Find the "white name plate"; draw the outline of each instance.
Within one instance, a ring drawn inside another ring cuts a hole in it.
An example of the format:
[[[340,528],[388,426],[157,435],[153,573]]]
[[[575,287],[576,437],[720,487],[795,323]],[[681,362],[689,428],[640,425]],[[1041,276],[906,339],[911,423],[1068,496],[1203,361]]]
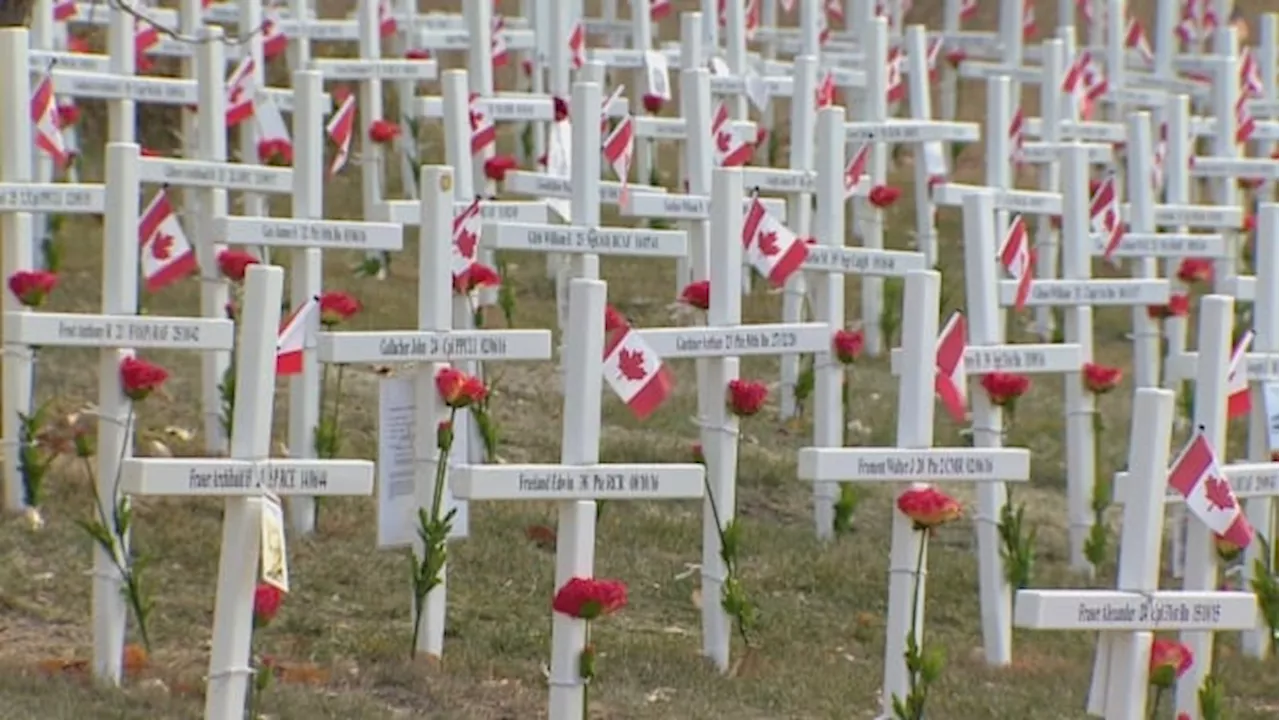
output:
[[[504,250],[524,250],[565,253],[582,253],[652,257],[684,257],[687,253],[687,234],[683,231],[668,231],[633,228],[591,228],[545,224],[485,223],[482,230],[482,243],[489,248]]]
[[[1168,95],[1164,90],[1149,88],[1126,87],[1109,89],[1104,95],[1105,101],[1114,104],[1121,104],[1136,108],[1152,108],[1163,107],[1167,101]]]
[[[710,92],[714,95],[726,95],[741,96],[746,94],[746,82],[743,77],[728,75],[712,75],[709,79]],[[789,76],[769,76],[761,78],[765,95],[772,97],[789,97],[793,91],[793,78]]]
[[[1027,374],[1053,374],[1079,372],[1083,364],[1080,345],[1050,343],[1046,344],[1021,344],[966,347],[964,357],[966,372],[973,375],[997,372],[1015,372]],[[902,350],[894,347],[890,354],[891,373],[896,376],[901,372]]]
[[[1138,631],[1171,629],[1214,631],[1255,629],[1260,621],[1254,593],[1199,591],[1157,591],[1145,593],[1104,590],[1018,590],[1015,603],[1014,626],[1039,630]]]
[[[1280,354],[1256,352],[1258,353],[1246,353],[1245,362],[1247,379],[1256,382],[1273,382],[1280,379]],[[1171,379],[1186,380],[1195,380],[1198,362],[1198,352],[1189,352],[1166,358],[1166,372]]]
[[[1225,255],[1225,240],[1221,235],[1207,234],[1126,233],[1112,253],[1113,257],[1155,257],[1178,258],[1185,257],[1208,258],[1221,257]],[[1093,242],[1093,255],[1100,256],[1104,255],[1106,242],[1101,235],[1090,235]]]
[[[637,331],[655,352],[665,358],[694,357],[734,357],[756,355],[774,355],[816,352],[825,352],[831,350],[832,332],[830,326],[824,323],[803,323],[799,324],[769,324],[733,327],[701,327],[646,329]]]
[[[359,29],[357,23],[348,20],[330,19],[317,19],[313,18],[308,20],[286,19],[281,21],[278,26],[281,32],[291,38],[305,37],[316,41],[357,41],[359,37]]]
[[[1247,499],[1263,497],[1276,497],[1280,492],[1280,463],[1238,463],[1221,466],[1222,474],[1228,481],[1235,496],[1239,499]],[[1120,488],[1130,480],[1130,474],[1126,472],[1115,473],[1114,481],[1115,489],[1114,493],[1116,503],[1123,503],[1125,496]],[[1165,503],[1181,503],[1186,498],[1175,489],[1166,487]]]
[[[699,464],[601,464],[597,465],[475,465],[456,467],[450,474],[450,487],[455,497],[468,500],[609,500],[694,499],[703,497],[705,468]]]
[[[17,311],[4,313],[4,342],[43,347],[151,348],[183,350],[234,350],[234,323],[225,319],[123,315],[100,315]]]
[[[643,116],[633,118],[635,133],[637,137],[661,140],[672,140],[676,141],[685,140],[687,136],[686,125],[683,118]],[[736,140],[753,142],[756,135],[756,126],[754,122],[738,120],[730,122],[730,131]]]
[[[816,176],[812,172],[800,170],[745,167],[742,170],[744,188],[758,190],[762,192],[785,193],[813,193],[816,189]]]
[[[401,250],[403,245],[402,227],[396,224],[384,223],[257,217],[231,217],[214,218],[213,234],[228,243],[278,247],[377,250]]]
[[[120,484],[123,491],[130,494],[172,496],[239,496],[263,494],[321,496],[358,496],[373,494],[374,463],[363,460],[318,460],[272,459],[257,462],[231,459],[167,458],[130,458],[123,461]]]
[[[382,59],[378,60],[346,59],[320,59],[311,61],[313,68],[322,72],[326,79],[355,81],[368,80],[431,80],[437,78],[438,66],[434,60],[410,60]]]
[[[503,189],[511,193],[558,199],[572,199],[572,186],[569,179],[546,174],[524,171],[513,171],[508,173],[503,182]],[[599,181],[601,203],[617,205],[622,195],[623,185],[617,181]],[[664,193],[667,189],[656,186],[627,184],[628,192]]]
[[[976,123],[945,121],[895,119],[883,123],[871,122],[853,122],[845,123],[846,138],[852,142],[884,142],[907,143],[932,141],[955,142],[977,142],[979,138],[979,127]]]
[[[370,363],[475,360],[542,360],[551,358],[551,333],[547,330],[459,330],[455,331],[384,331],[317,333],[317,357],[325,363]]]
[[[1060,160],[1063,147],[1061,143],[1030,141],[1024,143],[1022,147],[1022,159],[1024,163],[1033,164],[1048,164]],[[1112,144],[1096,143],[1082,143],[1088,152],[1088,163],[1092,165],[1109,165],[1115,159]]]
[[[1032,280],[1029,297],[1025,303],[1029,306],[1068,306],[1072,305],[1119,306],[1158,305],[1167,303],[1170,295],[1168,280],[1119,279],[1115,280],[1092,279],[1088,280]],[[999,287],[1001,305],[1012,306],[1016,303],[1019,282],[1015,280],[1002,280]]]
[[[640,50],[594,48],[588,51],[588,62],[599,62],[609,68],[624,69],[638,69],[644,67],[644,52]],[[605,29],[588,28],[588,32],[599,33],[609,32]]]
[[[913,271],[926,269],[926,262],[923,253],[908,251],[879,250],[856,247],[839,247],[816,244],[808,246],[808,253],[801,267],[804,271],[817,272],[835,272],[870,276],[893,277],[902,277]]]
[[[53,51],[30,49],[28,53],[29,61],[29,68],[32,73],[42,73],[52,65],[61,70],[103,74],[110,73],[110,62],[108,56],[104,55],[57,51]]]
[[[1280,164],[1268,158],[1201,157],[1196,156],[1190,167],[1190,172],[1193,176],[1206,177],[1232,177],[1276,180],[1280,178]]]
[[[546,223],[548,215],[546,203],[541,201],[482,201],[480,206],[482,218],[486,221],[500,222]],[[419,226],[421,217],[421,202],[410,200],[392,200],[379,203],[372,214],[382,221],[407,226]],[[463,212],[470,207],[471,202],[455,202],[454,209],[455,214]]]
[[[479,108],[485,109],[493,120],[503,122],[540,121],[547,122],[554,120],[554,107],[552,99],[548,96],[517,96],[498,95],[493,97],[478,99],[476,103]],[[443,102],[441,97],[420,97],[417,104],[419,115],[432,118],[443,118]],[[620,102],[615,100],[610,106],[611,109]]]
[[[456,31],[444,31],[426,30],[418,34],[418,43],[420,47],[433,50],[466,50],[471,44],[470,34],[464,30]],[[511,50],[529,50],[535,47],[535,37],[533,32],[528,30],[505,30],[494,34],[495,38],[500,39],[504,46]]]
[[[1275,121],[1259,121],[1255,119],[1254,130],[1250,141],[1275,141],[1280,134],[1280,128]],[[1218,125],[1217,118],[1209,117],[1197,117],[1192,119],[1192,125],[1191,132],[1194,137],[1211,137],[1216,134]],[[1225,160],[1232,164],[1239,159],[1249,161],[1251,165],[1257,164],[1257,168],[1272,172],[1276,162],[1257,158],[1222,158],[1210,157],[1211,165],[1215,164],[1218,160]],[[1235,122],[1233,117],[1231,127],[1234,131]],[[1199,161],[1198,157],[1193,163],[1192,171],[1194,175],[1194,163]]]
[[[977,482],[1000,481],[1025,481],[1029,478],[1030,453],[1024,449],[952,448],[915,449],[827,448],[806,447],[799,450],[798,477],[806,480],[829,481],[972,481]]]
[[[1154,210],[1154,222],[1160,226],[1182,226],[1215,229],[1213,228],[1239,229],[1243,221],[1243,214],[1241,208],[1192,205],[1176,205],[1158,204]],[[1122,206],[1122,217],[1128,222],[1129,206]]]
[[[21,212],[103,214],[105,206],[105,187],[99,184],[33,183],[0,183],[0,212]]]
[[[996,209],[1032,214],[1049,215],[1060,215],[1062,208],[1062,196],[1058,193],[1021,190],[1007,190],[982,186],[951,183],[944,183],[933,186],[933,199],[936,204],[947,206],[961,206],[965,197],[974,193],[985,193],[991,196]]]
[[[960,64],[959,73],[962,78],[985,79],[1006,76],[1019,83],[1033,84],[1041,82],[1043,78],[1043,71],[1038,68],[1032,67],[1011,66],[996,62],[980,61],[965,61]]]
[[[195,81],[166,78],[128,78],[121,76],[73,71],[54,70],[52,74],[55,93],[74,97],[116,100],[130,100],[147,103],[177,105],[194,105],[199,101]]]
[[[143,182],[191,187],[208,187],[264,193],[287,194],[292,193],[293,173],[292,168],[284,168],[180,159],[141,158],[139,164],[139,180]]]
[[[630,217],[661,218],[671,220],[705,220],[710,218],[710,198],[704,196],[630,192],[625,200],[619,204],[619,214]],[[781,222],[785,222],[786,214],[786,202],[775,198],[759,198],[767,212]],[[743,199],[744,209],[751,203],[751,199]]]
[[[1061,141],[1079,141],[1110,144],[1115,143],[1121,143],[1125,141],[1125,126],[1118,123],[1096,122],[1080,122],[1068,120],[1061,120],[1058,125]],[[1044,138],[1043,118],[1025,118],[1025,134],[1039,138]]]

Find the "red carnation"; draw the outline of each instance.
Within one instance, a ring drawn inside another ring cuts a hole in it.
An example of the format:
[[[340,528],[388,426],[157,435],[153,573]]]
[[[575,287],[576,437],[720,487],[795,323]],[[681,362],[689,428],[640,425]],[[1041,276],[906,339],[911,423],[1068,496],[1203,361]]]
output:
[[[396,124],[387,120],[377,120],[370,125],[369,132],[369,137],[372,142],[379,144],[387,144],[395,140],[400,135],[400,127]]]
[[[136,403],[146,399],[152,392],[159,390],[168,378],[168,372],[163,368],[133,356],[128,356],[122,360],[119,366],[120,372],[121,388],[124,394]]]
[[[1122,368],[1103,365],[1090,362],[1085,364],[1082,371],[1082,379],[1087,389],[1094,394],[1105,394],[1117,387],[1123,376]]]
[[[681,291],[680,298],[680,302],[695,308],[705,311],[709,309],[710,297],[710,285],[708,280],[694,281],[688,285]]]
[[[662,96],[653,94],[644,94],[642,100],[643,106],[648,113],[657,115],[656,114],[660,113],[666,101]]]
[[[727,400],[730,410],[739,417],[747,417],[757,414],[763,407],[768,395],[768,388],[761,382],[736,379],[729,381],[727,389]]]
[[[864,334],[860,331],[842,330],[837,330],[833,337],[833,351],[838,360],[844,364],[851,364],[861,355],[864,345]]]
[[[932,486],[915,486],[901,493],[896,502],[898,509],[912,521],[916,529],[921,530],[934,528],[960,518],[963,512],[959,502],[947,494]]]
[[[242,282],[249,266],[260,263],[258,259],[247,251],[230,249],[225,249],[218,253],[216,259],[219,270],[226,279],[235,282]]]
[[[20,270],[11,275],[8,282],[9,289],[18,300],[26,307],[39,307],[43,305],[49,295],[58,283],[58,276],[54,273],[42,270]]]
[[[553,601],[553,611],[574,618],[589,621],[614,613],[627,605],[627,586],[619,581],[577,577],[573,577],[556,592]]]
[[[872,188],[868,196],[869,202],[877,208],[883,209],[891,206],[897,201],[901,194],[901,190],[895,187],[887,185],[878,185]]]
[[[1187,284],[1194,284],[1211,280],[1213,276],[1213,266],[1212,261],[1202,258],[1184,258],[1177,269],[1177,278]]]
[[[513,156],[507,155],[496,155],[485,160],[483,168],[484,172],[486,178],[495,182],[502,182],[505,178],[507,173],[518,168],[518,161]]]
[[[501,277],[496,270],[487,265],[480,263],[473,263],[470,268],[453,278],[453,288],[455,293],[462,294],[468,294],[480,288],[495,287],[501,285]]]
[[[320,321],[326,328],[331,328],[352,317],[362,309],[358,300],[346,293],[335,291],[322,293],[319,299]]]
[[[1027,376],[1015,373],[999,372],[993,372],[982,375],[981,384],[988,394],[991,402],[995,405],[1003,407],[1010,406],[1029,390],[1030,381]]]
[[[259,583],[254,592],[253,616],[254,628],[266,627],[276,616],[283,601],[283,594],[277,587],[264,583]]]
[[[555,122],[559,122],[568,119],[570,112],[568,103],[564,99],[557,97],[553,97],[553,110]]]

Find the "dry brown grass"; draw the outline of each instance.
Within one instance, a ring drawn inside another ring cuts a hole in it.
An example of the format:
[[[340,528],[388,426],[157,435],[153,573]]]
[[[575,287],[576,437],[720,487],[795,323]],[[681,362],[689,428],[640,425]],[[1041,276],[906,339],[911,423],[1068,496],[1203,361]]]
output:
[[[810,433],[763,416],[746,424],[739,502],[748,537],[743,559],[745,583],[764,611],[759,650],[734,679],[719,678],[700,657],[694,578],[682,576],[698,555],[700,507],[694,503],[611,503],[599,526],[598,574],[625,579],[633,590],[629,609],[599,627],[601,663],[596,715],[611,718],[873,718],[882,662],[889,494],[871,489],[855,514],[856,531],[824,547],[812,539],[809,486],[794,477],[794,453]],[[318,536],[291,543],[294,588],[276,624],[260,635],[262,649],[286,662],[289,681],[270,691],[265,710],[278,718],[532,718],[543,713],[553,559],[525,538],[526,527],[554,522],[550,504],[484,504],[473,507],[472,538],[454,546],[446,659],[440,668],[405,664],[409,617],[406,562],[402,554],[374,551],[372,501],[327,500]],[[155,558],[149,575],[158,603],[153,631],[158,645],[148,667],[118,691],[93,688],[74,667],[48,676],[49,659],[84,657],[89,650],[89,544],[73,522],[90,511],[85,478],[64,470],[52,482],[47,528],[33,534],[16,522],[0,523],[0,718],[194,718],[200,713],[218,548],[220,507],[212,501],[145,499],[138,502],[137,548]],[[934,547],[927,618],[929,639],[946,647],[948,664],[934,710],[939,718],[1056,720],[1081,717],[1094,640],[1087,634],[1017,634],[1014,666],[992,670],[981,660],[973,533],[963,523],[942,533]],[[1033,481],[1021,493],[1042,532],[1036,585],[1069,588],[1082,582],[1065,571],[1061,386],[1049,380],[1035,383],[1011,440],[1033,450]],[[505,369],[495,404],[507,459],[550,461],[558,455],[559,403],[550,363]],[[648,423],[637,424],[613,398],[606,398],[602,454],[607,461],[682,458],[694,436],[691,367],[677,363],[680,393]],[[336,253],[327,257],[327,287],[355,292],[367,306],[357,328],[403,327],[416,289],[416,242],[410,239],[384,284],[353,278],[355,257]],[[673,290],[669,263],[603,260],[612,301],[642,326],[666,325]],[[1218,652],[1231,718],[1275,717],[1276,663],[1239,660],[1232,638],[1223,637]],[[69,264],[56,310],[93,311],[99,304],[98,226],[84,222],[68,229]],[[851,377],[867,445],[893,442],[894,382],[880,360],[862,362]],[[39,365],[39,396],[71,407],[96,395],[90,352],[48,351]],[[196,427],[193,357],[156,352],[154,358],[175,370],[170,404],[149,403],[138,420],[144,439],[170,426]],[[552,327],[552,293],[539,257],[511,253],[508,283],[517,290],[519,327]],[[374,457],[376,400],[371,373],[365,372],[349,397],[343,422],[348,456]],[[1128,311],[1099,311],[1097,344],[1103,360],[1125,364]],[[949,298],[961,299],[958,217],[946,210],[940,217]],[[1127,393],[1116,393],[1103,403],[1114,432],[1103,440],[1109,466],[1123,464]],[[354,174],[328,186],[328,215],[354,218]],[[747,322],[777,318],[778,299],[760,291],[743,302]],[[154,301],[168,312],[196,312],[196,287],[186,285]],[[743,376],[773,380],[776,362],[747,358]],[[938,444],[960,444],[956,426],[939,419]],[[892,212],[892,228],[909,229],[912,209],[905,205]],[[919,6],[913,19],[929,21],[936,12]],[[1050,3],[1040,2],[1040,18],[1053,17]],[[889,244],[904,247],[903,234],[890,233]],[[86,165],[90,178],[100,176],[91,156]],[[166,120],[149,114],[145,128]],[[856,278],[846,297],[858,298]]]

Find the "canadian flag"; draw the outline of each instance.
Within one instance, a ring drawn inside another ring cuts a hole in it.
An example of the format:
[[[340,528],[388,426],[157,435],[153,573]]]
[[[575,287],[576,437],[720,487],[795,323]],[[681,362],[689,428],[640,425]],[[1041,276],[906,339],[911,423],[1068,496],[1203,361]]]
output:
[[[37,84],[30,101],[30,115],[34,126],[35,136],[34,140],[37,147],[51,158],[58,167],[66,167],[71,158],[59,126],[55,95],[51,76],[47,72]]]
[[[650,17],[652,22],[658,22],[670,14],[672,7],[670,0],[651,0],[650,7]]]
[[[602,134],[609,132],[609,119],[608,110],[613,104],[621,99],[625,89],[625,85],[618,85],[610,94],[610,95],[602,100],[600,112],[600,125]]]
[[[1101,67],[1087,50],[1082,50],[1076,56],[1064,76],[1062,90],[1076,98],[1079,105],[1079,116],[1086,119],[1091,117],[1094,105],[1108,90],[1108,83]]]
[[[1010,161],[1016,164],[1023,162],[1024,155],[1025,125],[1025,118],[1022,110],[1019,106],[1015,112],[1008,128],[1008,138],[1010,146]]]
[[[480,198],[476,197],[472,203],[454,218],[452,230],[452,245],[451,268],[453,276],[456,281],[469,271],[476,261],[478,241],[483,218]]]
[[[1240,143],[1248,142],[1254,134],[1257,128],[1257,121],[1248,106],[1249,102],[1248,96],[1240,95],[1235,106],[1235,142]]]
[[[855,193],[856,187],[860,179],[867,175],[866,167],[870,157],[871,144],[865,142],[856,147],[844,171],[844,198],[849,200]]]
[[[755,32],[759,29],[761,22],[761,15],[760,0],[746,0],[747,4],[745,10],[744,27],[746,39],[749,41],[754,39]]]
[[[1011,221],[1001,251],[1001,262],[1010,276],[1018,281],[1017,293],[1015,300],[1015,311],[1022,311],[1030,294],[1032,280],[1034,275],[1034,252],[1030,245],[1026,224],[1022,215],[1017,215]]]
[[[1255,334],[1251,331],[1246,331],[1232,350],[1227,380],[1227,418],[1236,418],[1245,416],[1251,411],[1251,400],[1247,370],[1247,354]]]
[[[288,128],[278,107],[273,100],[264,96],[256,99],[254,105],[254,117],[258,130],[259,142],[268,141],[279,141],[289,146],[289,157],[293,156],[290,136]]]
[[[626,193],[626,185],[634,152],[634,146],[635,134],[633,117],[629,115],[623,118],[604,141],[602,150],[603,156],[623,185],[622,192],[624,198]]]
[[[790,276],[799,269],[807,256],[807,244],[769,213],[758,198],[753,198],[745,213],[743,224],[742,238],[747,261],[775,287],[782,287]]]
[[[1152,153],[1152,175],[1151,179],[1153,192],[1158,193],[1164,188],[1165,174],[1165,165],[1168,148],[1168,123],[1162,123],[1159,129],[1159,136]]]
[[[255,63],[252,55],[247,54],[236,67],[226,82],[226,128],[231,128],[252,117],[254,113],[254,104],[256,89],[254,73]]]
[[[656,410],[670,394],[674,386],[674,378],[657,353],[629,326],[625,324],[621,327],[608,332],[606,337],[602,370],[604,379],[619,398],[626,404],[637,419],[644,420]]]
[[[1093,232],[1104,235],[1104,258],[1109,260],[1123,238],[1124,229],[1120,219],[1120,203],[1116,188],[1116,180],[1114,174],[1107,176],[1099,185],[1090,203],[1090,221]]]
[[[1088,0],[1076,0],[1075,4],[1077,8],[1088,23],[1092,24],[1094,19],[1092,3]]]
[[[752,156],[754,149],[750,143],[736,139],[729,118],[729,109],[723,102],[718,105],[713,117],[711,131],[714,144],[715,159],[719,167],[738,167],[746,164]]]
[[[1197,431],[1188,444],[1178,456],[1169,472],[1168,484],[1184,497],[1187,509],[1212,531],[1240,547],[1249,547],[1253,537],[1253,529],[1240,509],[1228,480],[1224,477],[1215,450],[1202,432]]]
[[[887,102],[894,103],[901,101],[905,96],[906,89],[905,72],[906,55],[900,48],[894,47],[889,50],[887,64],[886,90]]]
[[[944,44],[941,36],[937,36],[929,40],[926,49],[926,63],[931,81],[937,79],[938,61],[941,56],[941,52]]]
[[[959,19],[962,21],[971,19],[977,15],[979,9],[978,0],[961,0],[959,8]]]
[[[393,13],[390,0],[379,0],[378,9],[379,31],[380,37],[385,38],[394,35],[398,29],[397,21]]]
[[[586,61],[585,44],[586,38],[584,24],[580,21],[574,25],[568,39],[568,45],[570,52],[572,68],[576,70],[580,69],[584,66]]]
[[[1141,23],[1135,18],[1131,16],[1127,23],[1124,41],[1126,47],[1137,51],[1147,65],[1152,65],[1154,61],[1154,52]]]
[[[334,176],[344,167],[349,158],[352,139],[354,134],[356,112],[356,99],[354,94],[348,93],[341,103],[338,109],[331,117],[325,128],[326,133],[337,149],[329,167],[329,177]]]
[[[836,100],[836,88],[834,76],[830,71],[826,71],[815,93],[815,108],[820,109],[834,105]]]
[[[262,29],[263,57],[268,60],[286,52],[288,45],[288,39],[281,26],[278,15],[273,12],[265,14]]]
[[[825,47],[830,40],[831,32],[830,23],[826,13],[821,13],[818,18],[819,30],[818,39],[819,47]]]
[[[1264,86],[1259,64],[1251,48],[1244,47],[1239,62],[1239,82],[1242,95],[1252,98],[1262,98],[1264,94]]]
[[[843,23],[845,19],[844,8],[842,4],[842,0],[827,0],[825,3],[824,14],[831,23]],[[793,0],[792,4],[793,8],[795,4]]]
[[[64,22],[74,19],[78,14],[78,9],[75,0],[56,0],[53,6],[53,17],[55,21]]]
[[[478,155],[496,143],[496,124],[485,103],[478,94],[473,93],[470,97],[468,104],[469,122],[471,129],[471,151],[474,156]]]
[[[276,371],[277,376],[288,376],[302,373],[303,356],[307,337],[319,316],[319,299],[311,298],[287,317],[280,327],[277,338]]]
[[[142,212],[139,222],[140,264],[147,292],[155,292],[190,275],[197,267],[197,257],[173,209],[165,189],[160,189]]]
[[[958,422],[964,422],[967,418],[967,377],[964,356],[966,346],[967,326],[963,314],[956,311],[948,320],[937,340],[935,362],[935,392],[952,418]]]
[[[148,22],[142,21],[138,21],[135,26],[134,37],[134,48],[136,56],[140,57],[153,48],[160,42],[160,34],[156,27]]]
[[[491,55],[492,67],[496,69],[506,66],[509,61],[508,43],[505,33],[505,18],[494,15],[491,21]]]
[[[1035,7],[1032,0],[1024,0],[1023,9],[1023,22],[1022,29],[1024,39],[1032,37],[1035,33],[1036,29],[1036,20]]]

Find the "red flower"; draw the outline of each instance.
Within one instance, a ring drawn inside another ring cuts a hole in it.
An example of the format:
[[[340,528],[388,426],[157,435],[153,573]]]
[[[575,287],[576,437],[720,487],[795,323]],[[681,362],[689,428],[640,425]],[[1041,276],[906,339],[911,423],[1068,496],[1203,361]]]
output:
[[[487,389],[480,379],[465,372],[451,367],[444,367],[436,374],[435,383],[442,400],[449,407],[455,409],[461,409],[483,402],[487,394]]]
[[[605,311],[605,331],[606,335],[629,326],[626,318],[611,305],[607,305]]]
[[[982,375],[981,384],[988,394],[991,402],[995,405],[1003,407],[1012,405],[1029,390],[1030,381],[1028,377],[1022,374],[1002,372],[993,372]]]
[[[1241,231],[1245,233],[1253,233],[1256,227],[1256,218],[1254,214],[1250,213],[1245,216],[1242,223]]]
[[[1190,299],[1188,295],[1184,294],[1175,294],[1170,297],[1169,303],[1162,305],[1148,306],[1147,311],[1150,318],[1157,319],[1165,319],[1173,317],[1184,317],[1188,315],[1190,310]]]
[[[22,305],[29,307],[39,307],[43,305],[48,296],[58,284],[59,277],[54,273],[42,270],[20,270],[13,273],[8,280],[9,289]]]
[[[67,128],[73,126],[78,122],[80,115],[78,107],[73,104],[58,105],[56,110],[58,118],[58,124],[59,128]]]
[[[423,49],[411,49],[406,51],[404,57],[410,60],[426,60],[431,58],[430,51]]]
[[[253,608],[254,618],[254,628],[266,627],[276,616],[283,601],[283,594],[277,587],[264,583],[260,583],[255,587]]]
[[[916,528],[920,530],[935,528],[962,517],[961,505],[952,497],[932,486],[924,485],[916,485],[903,492],[898,498],[896,503],[899,510],[911,520]]]
[[[708,280],[694,281],[688,285],[681,291],[680,298],[680,302],[690,306],[704,311],[709,309],[710,297],[710,285]]]
[[[139,402],[146,399],[153,391],[160,389],[168,378],[168,372],[163,368],[133,356],[128,356],[122,360],[119,366],[120,372],[121,389],[125,395],[135,402]]]
[[[589,621],[616,612],[627,605],[627,586],[619,581],[579,577],[573,577],[557,591],[553,600],[553,610],[570,617]]]
[[[895,187],[887,185],[878,185],[872,188],[868,196],[869,202],[877,208],[883,209],[891,206],[897,201],[901,194],[901,190]]]
[[[487,265],[478,262],[472,264],[468,270],[454,277],[453,284],[455,293],[462,294],[468,294],[479,288],[496,287],[501,284],[501,278],[497,271]]]
[[[1177,269],[1177,278],[1185,284],[1191,284],[1210,281],[1213,276],[1213,266],[1212,261],[1202,258],[1184,258]]]
[[[1225,563],[1230,563],[1239,557],[1244,548],[1232,540],[1216,533],[1213,536],[1214,546],[1220,560]]]
[[[642,100],[643,106],[648,113],[657,115],[656,114],[660,113],[665,103],[663,96],[652,94],[644,94]]]
[[[380,144],[387,144],[395,140],[400,135],[400,127],[396,124],[387,120],[377,120],[372,123],[369,129],[369,137],[371,141]]]
[[[275,166],[287,166],[292,164],[293,152],[291,144],[286,139],[264,139],[259,142],[257,147],[259,162]]]
[[[216,260],[221,274],[227,279],[234,282],[242,282],[249,266],[260,263],[258,259],[250,253],[246,251],[230,249],[225,249],[218,253]]]
[[[335,291],[323,292],[319,299],[319,304],[321,316],[319,321],[327,328],[331,328],[342,322],[351,318],[361,310],[361,306],[358,300],[346,293]]]
[[[861,355],[864,345],[864,334],[860,331],[853,331],[841,329],[834,333],[832,345],[834,354],[840,362],[847,365],[852,363]]]
[[[1123,376],[1122,368],[1088,362],[1082,368],[1082,379],[1086,388],[1091,392],[1098,395],[1106,394],[1118,386]]]
[[[691,445],[691,455],[695,463],[704,464],[706,463],[703,446],[700,442],[696,442]]]
[[[1149,679],[1150,683],[1160,688],[1167,688],[1172,686],[1175,680],[1185,674],[1192,666],[1194,662],[1194,657],[1189,647],[1175,640],[1158,638],[1152,642],[1149,664]]]
[[[518,168],[518,161],[513,156],[507,155],[496,155],[485,160],[483,170],[486,178],[496,182],[502,182],[508,172]]]
[[[946,60],[952,67],[957,68],[967,57],[966,53],[962,50],[951,50],[946,55]]]
[[[553,97],[553,107],[554,121],[559,122],[569,118],[570,111],[568,102],[561,98],[557,97]]]
[[[768,389],[763,383],[739,379],[729,381],[727,389],[727,400],[730,410],[739,417],[748,417],[756,414],[762,409],[768,394]]]

